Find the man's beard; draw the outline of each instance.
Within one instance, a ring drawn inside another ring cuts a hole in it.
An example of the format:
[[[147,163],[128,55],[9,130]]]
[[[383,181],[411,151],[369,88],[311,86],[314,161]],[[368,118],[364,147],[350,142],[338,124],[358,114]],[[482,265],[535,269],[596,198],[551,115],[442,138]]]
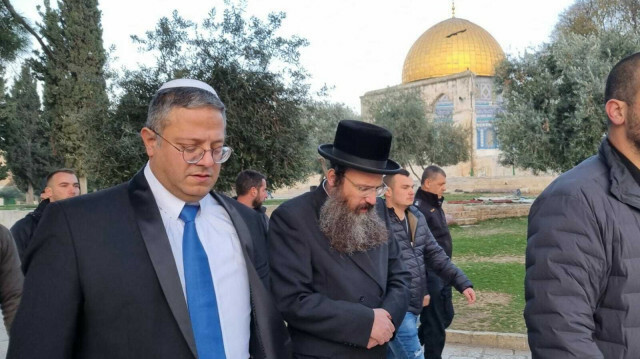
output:
[[[631,141],[637,153],[640,153],[640,119],[633,109],[632,105],[629,105],[628,115],[626,121],[626,130],[627,128],[626,135],[628,140]]]
[[[252,202],[252,206],[254,209],[258,209],[262,206],[263,202],[262,200],[261,202],[259,197],[256,197]]]
[[[350,255],[377,247],[388,241],[388,233],[385,225],[383,221],[377,214],[372,205],[368,204],[359,206],[354,210],[349,209],[347,200],[343,198],[336,188],[336,195],[330,196],[323,205],[320,212],[319,223],[320,229],[325,236],[329,239],[330,245],[336,251]],[[362,208],[366,208],[367,212],[359,213]]]

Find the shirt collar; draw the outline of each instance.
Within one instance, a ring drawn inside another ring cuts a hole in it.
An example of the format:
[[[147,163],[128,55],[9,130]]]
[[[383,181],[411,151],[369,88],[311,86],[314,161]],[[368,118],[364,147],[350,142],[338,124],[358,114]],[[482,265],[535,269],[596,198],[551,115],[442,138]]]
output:
[[[144,174],[160,210],[167,214],[171,218],[177,220],[186,202],[180,199],[167,190],[159,181],[152,171],[148,162],[147,163],[144,170]],[[201,200],[197,203],[201,206],[199,214],[207,207],[211,205],[211,201]]]

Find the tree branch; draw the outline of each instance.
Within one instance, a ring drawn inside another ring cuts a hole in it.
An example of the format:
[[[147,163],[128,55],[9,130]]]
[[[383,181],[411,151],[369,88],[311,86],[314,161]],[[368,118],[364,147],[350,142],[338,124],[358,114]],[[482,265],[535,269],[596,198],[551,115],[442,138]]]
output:
[[[25,28],[25,30],[34,36],[41,46],[43,50],[51,60],[55,60],[55,57],[53,53],[34,29],[26,22],[24,18],[17,13],[11,4],[9,0],[2,0],[2,1],[14,19],[16,21]]]

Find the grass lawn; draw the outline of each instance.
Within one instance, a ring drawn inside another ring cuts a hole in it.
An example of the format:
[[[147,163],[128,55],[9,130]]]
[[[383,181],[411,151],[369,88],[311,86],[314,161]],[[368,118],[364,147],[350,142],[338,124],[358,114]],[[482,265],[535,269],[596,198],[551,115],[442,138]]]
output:
[[[465,226],[451,226],[450,229],[453,240],[453,255],[454,259],[458,257],[477,256],[481,257],[503,255],[524,256],[526,245],[527,217],[519,217],[517,218],[494,219],[481,222],[475,225]]]
[[[524,308],[524,255],[526,244],[526,236],[527,218],[492,219],[473,226],[452,226],[451,230],[453,239],[454,253],[454,261],[467,275],[473,283],[478,298],[476,304],[469,306],[462,295],[454,293],[454,303],[456,314],[451,329],[519,333],[526,333],[522,312]]]

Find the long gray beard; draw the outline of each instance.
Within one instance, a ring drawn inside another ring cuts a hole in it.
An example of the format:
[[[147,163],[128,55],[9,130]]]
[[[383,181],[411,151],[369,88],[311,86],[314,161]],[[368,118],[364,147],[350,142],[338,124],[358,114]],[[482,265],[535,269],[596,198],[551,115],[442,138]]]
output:
[[[385,224],[375,211],[373,206],[367,205],[368,212],[364,213],[357,213],[349,209],[347,201],[338,195],[334,196],[330,196],[323,205],[320,212],[319,222],[320,230],[329,240],[331,248],[341,253],[351,255],[357,252],[366,251],[387,242],[388,238],[388,233]]]

